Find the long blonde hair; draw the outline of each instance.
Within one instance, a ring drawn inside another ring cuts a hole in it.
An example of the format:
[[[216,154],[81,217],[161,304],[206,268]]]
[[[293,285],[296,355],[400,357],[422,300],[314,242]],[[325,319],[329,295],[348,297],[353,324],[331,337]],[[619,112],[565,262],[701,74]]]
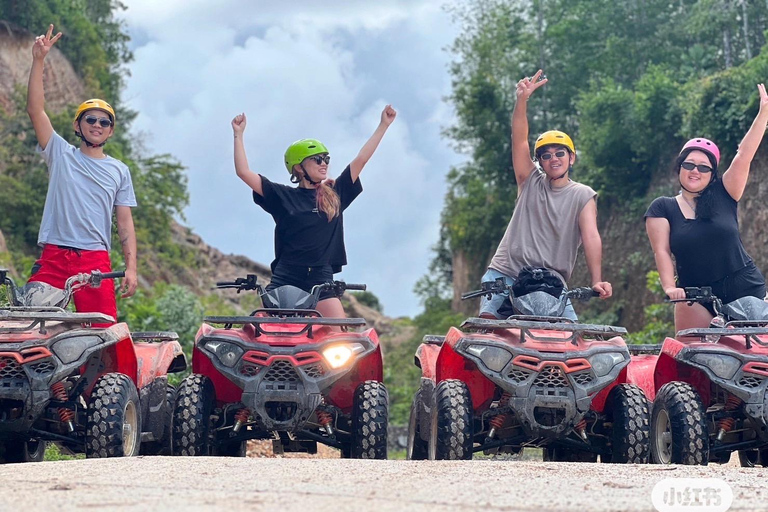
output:
[[[326,179],[316,188],[316,202],[318,210],[326,214],[329,223],[340,214],[340,199],[338,193],[332,188],[336,180]],[[303,176],[303,171],[297,171],[294,167],[293,176],[293,181],[300,183]]]

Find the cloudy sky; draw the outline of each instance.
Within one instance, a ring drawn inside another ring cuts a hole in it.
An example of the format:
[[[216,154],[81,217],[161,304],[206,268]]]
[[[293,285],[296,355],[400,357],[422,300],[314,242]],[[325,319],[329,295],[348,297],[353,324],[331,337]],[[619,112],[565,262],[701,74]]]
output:
[[[231,118],[242,111],[248,116],[245,143],[251,168],[277,182],[289,184],[282,157],[287,145],[300,138],[318,138],[328,146],[332,156],[331,175],[339,174],[377,127],[383,106],[391,102],[399,114],[361,176],[364,192],[344,215],[349,264],[339,276],[349,282],[364,282],[383,302],[385,313],[393,316],[418,314],[420,307],[412,291],[415,281],[426,272],[438,234],[439,216],[445,191],[445,174],[462,159],[439,133],[453,122],[452,107],[442,99],[450,92],[449,55],[445,50],[459,31],[443,8],[446,0],[381,0],[377,1],[293,0],[289,2],[240,0],[122,0],[129,8],[122,14],[131,37],[134,56],[123,101],[139,113],[132,128],[151,152],[171,153],[188,168],[191,203],[186,212],[186,223],[209,243],[226,253],[243,254],[266,265],[274,258],[272,218],[252,203],[250,189],[236,177],[233,168]]]

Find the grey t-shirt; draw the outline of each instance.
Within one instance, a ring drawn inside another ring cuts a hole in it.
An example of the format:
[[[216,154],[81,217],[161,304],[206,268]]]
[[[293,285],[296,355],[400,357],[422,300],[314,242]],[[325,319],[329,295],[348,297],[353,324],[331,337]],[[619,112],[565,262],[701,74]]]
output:
[[[48,167],[50,179],[38,240],[39,245],[50,244],[68,246],[88,250],[110,250],[111,240],[112,212],[116,206],[136,207],[136,200],[129,169],[125,164],[111,157],[96,159],[87,156],[54,132],[44,150],[38,145],[37,150],[42,156]]]
[[[522,186],[513,215],[489,267],[515,279],[524,266],[544,267],[556,271],[565,282],[570,278],[575,264],[578,249],[581,244],[581,235],[578,222],[581,211],[588,202],[598,194],[589,186],[571,181],[564,188],[550,188],[546,174],[535,168]]]

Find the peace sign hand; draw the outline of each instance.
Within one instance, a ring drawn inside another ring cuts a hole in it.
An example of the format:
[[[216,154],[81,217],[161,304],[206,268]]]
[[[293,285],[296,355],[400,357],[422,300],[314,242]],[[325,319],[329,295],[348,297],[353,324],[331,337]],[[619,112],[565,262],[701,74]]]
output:
[[[544,85],[548,80],[546,77],[542,78],[543,72],[540,68],[533,77],[527,77],[520,80],[517,85],[516,92],[518,100],[527,100],[535,90]]]
[[[47,33],[36,37],[32,50],[33,54],[33,59],[44,59],[50,50],[62,35],[59,31],[53,38],[52,36],[54,25],[50,23]]]

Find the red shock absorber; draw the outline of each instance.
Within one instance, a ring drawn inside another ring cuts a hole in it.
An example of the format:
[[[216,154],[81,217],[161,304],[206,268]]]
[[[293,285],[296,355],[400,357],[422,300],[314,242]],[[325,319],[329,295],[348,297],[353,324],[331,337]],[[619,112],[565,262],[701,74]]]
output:
[[[243,424],[247,423],[250,417],[250,410],[247,408],[241,408],[235,415],[235,424],[233,428],[233,432],[239,432]]]
[[[586,427],[587,423],[585,419],[583,418],[574,426],[575,430],[581,438],[585,441],[587,441]]]
[[[503,425],[506,419],[506,414],[500,414],[493,417],[489,422],[491,426],[487,437],[487,441],[493,439],[496,433]],[[501,396],[499,400],[499,405],[502,406],[508,402],[511,395],[508,391],[504,391]]]
[[[318,421],[321,426],[329,435],[333,435],[333,431],[331,423],[332,423],[332,416],[327,410],[321,409],[317,409],[316,413]]]
[[[70,432],[74,432],[74,426],[73,421],[75,417],[75,412],[68,408],[64,407],[59,407],[57,411],[61,422],[66,424]],[[57,382],[51,386],[51,392],[56,401],[65,402],[69,399],[63,383],[61,382]]]
[[[725,434],[733,429],[735,425],[735,420],[732,416],[721,419],[718,424],[719,430],[717,437],[717,441],[722,441]],[[727,411],[733,411],[737,409],[742,405],[743,401],[739,398],[733,395],[729,395],[726,401],[724,409]]]

